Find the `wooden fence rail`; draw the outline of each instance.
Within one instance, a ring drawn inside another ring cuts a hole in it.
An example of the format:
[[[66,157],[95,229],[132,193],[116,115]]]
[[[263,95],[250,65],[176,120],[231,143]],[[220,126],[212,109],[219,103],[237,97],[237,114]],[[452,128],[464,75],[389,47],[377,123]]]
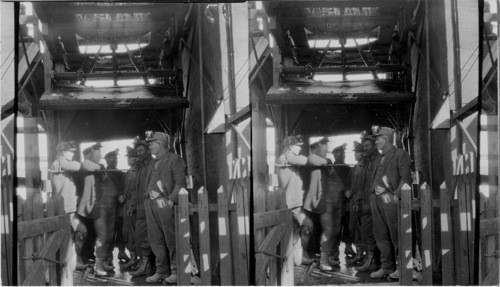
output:
[[[13,230],[12,228],[13,222],[13,196],[15,192],[13,181],[13,169],[14,163],[11,155],[3,155],[1,159],[1,207],[2,221],[0,225],[2,237],[1,240],[2,244],[1,248],[2,258],[1,278],[4,285],[12,285],[13,283],[14,271],[12,254],[13,246],[12,234]]]
[[[197,190],[198,204],[190,204],[188,190],[182,189],[179,193],[179,205],[175,207],[177,236],[176,241],[177,250],[178,280],[178,285],[191,285],[191,277],[198,271],[201,285],[213,285],[214,266],[211,266],[211,251],[213,244],[210,240],[211,231],[218,234],[219,257],[217,259],[220,267],[220,285],[249,285],[249,223],[247,219],[249,214],[248,203],[248,179],[230,180],[231,182],[227,193],[221,185],[217,192],[217,204],[209,204],[208,197],[208,192],[203,186]],[[195,261],[193,251],[190,244],[191,240],[199,240],[199,263]],[[199,225],[198,235],[192,236],[189,216],[194,216]],[[217,212],[218,226],[209,226],[209,212]],[[199,269],[194,271],[193,267],[199,265]]]
[[[417,187],[418,199],[413,199],[408,185],[404,185],[399,206],[399,231],[400,285],[413,285],[412,273],[414,268],[413,260],[421,257],[421,274],[419,282],[422,285],[436,285],[435,278],[441,278],[441,285],[468,285],[473,284],[476,274],[474,256],[474,233],[480,231],[474,223],[476,214],[474,203],[476,191],[474,170],[471,169],[462,174],[455,175],[456,184],[454,189],[448,189],[444,181],[440,187],[438,200],[432,200],[433,193],[431,187],[425,182]],[[440,225],[440,238],[441,252],[438,258],[432,258],[436,255],[433,251],[438,239],[436,235],[434,225]],[[416,211],[420,212],[420,228],[413,226],[412,215]],[[417,232],[420,236],[418,245],[414,247],[412,228],[417,228]],[[441,262],[441,274],[435,274],[439,269],[432,266],[437,262]],[[435,222],[434,211],[439,206],[439,222]],[[482,220],[481,225],[490,223]]]
[[[18,225],[17,239],[18,269],[17,274],[20,285],[30,286],[35,285],[64,285],[72,281],[67,281],[63,279],[66,268],[69,263],[66,258],[69,258],[71,250],[69,245],[71,232],[70,216],[64,212],[64,199],[59,195],[52,197],[50,190],[50,181],[46,181],[44,184],[46,191],[38,191],[34,196],[32,200],[26,200],[18,195]],[[42,195],[46,195],[46,201]],[[72,274],[68,274],[65,276],[72,276]]]

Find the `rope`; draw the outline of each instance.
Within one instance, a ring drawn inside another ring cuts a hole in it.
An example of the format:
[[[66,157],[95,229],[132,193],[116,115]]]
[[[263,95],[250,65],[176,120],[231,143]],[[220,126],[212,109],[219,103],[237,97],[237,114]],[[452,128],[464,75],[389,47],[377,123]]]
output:
[[[63,266],[67,265],[67,262],[58,261],[54,259],[49,258],[42,256],[41,257],[38,253],[34,253],[33,252],[32,257],[23,257],[23,260],[36,260],[43,259],[43,260],[57,264],[63,265]]]

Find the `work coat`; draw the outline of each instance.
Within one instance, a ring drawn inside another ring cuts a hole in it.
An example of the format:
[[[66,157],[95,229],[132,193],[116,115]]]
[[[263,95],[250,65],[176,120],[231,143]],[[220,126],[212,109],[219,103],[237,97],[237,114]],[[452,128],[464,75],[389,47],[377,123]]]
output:
[[[372,187],[374,191],[377,185],[385,188],[385,191],[390,192],[399,197],[401,196],[401,188],[406,182],[408,185],[412,185],[411,170],[411,159],[407,152],[399,148],[391,147],[387,152],[377,159],[376,164],[377,167],[375,172],[375,176]]]
[[[149,197],[150,190],[152,189],[160,193],[167,198],[171,200],[174,204],[178,204],[178,195],[180,190],[187,187],[186,180],[186,166],[182,157],[168,151],[164,151],[157,155],[157,158],[150,161],[147,178],[148,186],[143,198]],[[156,175],[154,171],[156,164]]]
[[[97,171],[104,168],[104,166],[93,162],[89,160],[85,160],[82,164],[82,170],[84,173],[84,182],[82,194],[78,206],[78,214],[84,217],[95,219],[99,218],[99,203],[101,199],[102,195],[102,175],[95,171]]]
[[[77,195],[77,191],[73,177],[73,173],[78,171],[81,169],[81,165],[79,162],[66,160],[63,156],[59,156],[50,166],[51,173],[52,191],[54,195],[59,194],[63,197],[64,201],[64,209],[66,213],[71,213],[76,212],[77,208],[77,203],[78,199]]]

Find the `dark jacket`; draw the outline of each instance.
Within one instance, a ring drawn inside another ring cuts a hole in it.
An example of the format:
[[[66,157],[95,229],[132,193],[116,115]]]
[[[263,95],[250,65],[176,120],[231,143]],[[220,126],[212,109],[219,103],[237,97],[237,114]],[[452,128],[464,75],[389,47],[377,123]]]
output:
[[[135,195],[130,199],[129,205],[135,207],[136,212],[136,216],[138,219],[142,219],[146,217],[145,212],[144,204],[144,200],[143,196],[147,189],[150,164],[152,160],[151,156],[148,155],[145,159],[138,162],[137,165],[136,183],[135,184],[136,188],[135,191]]]
[[[164,196],[170,199],[173,203],[178,204],[178,194],[181,188],[187,188],[186,179],[186,166],[182,157],[169,151],[165,151],[155,159],[151,160],[148,173],[148,189],[144,193],[144,198],[149,196],[150,187],[156,191],[160,192]],[[154,179],[153,172],[155,168],[158,172],[158,177]],[[160,181],[161,190],[158,186],[158,181]]]
[[[78,208],[77,213],[82,216],[88,218],[95,219],[99,218],[99,204],[101,200],[102,194],[102,175],[95,171],[99,170],[104,168],[104,166],[93,162],[89,160],[85,160],[82,164],[82,170],[84,173],[84,184],[83,188],[82,195],[78,204]]]
[[[123,215],[126,216],[126,212],[129,210],[136,211],[137,209],[136,205],[137,203],[137,171],[135,166],[125,173],[124,178],[124,186],[122,195],[124,195],[126,199],[126,201],[124,204]]]
[[[379,158],[376,163],[377,169],[375,172],[375,177],[372,186],[372,190],[374,191],[377,185],[385,188],[385,191],[390,192],[400,198],[401,193],[401,189],[404,184],[412,185],[411,170],[411,159],[407,152],[399,148],[393,147]]]
[[[77,191],[73,177],[73,173],[80,170],[81,166],[80,162],[66,160],[64,157],[60,156],[50,165],[51,174],[52,190],[54,195],[59,194],[63,197],[64,201],[64,209],[66,213],[71,213],[76,212],[77,208],[77,203],[78,199],[77,195]]]

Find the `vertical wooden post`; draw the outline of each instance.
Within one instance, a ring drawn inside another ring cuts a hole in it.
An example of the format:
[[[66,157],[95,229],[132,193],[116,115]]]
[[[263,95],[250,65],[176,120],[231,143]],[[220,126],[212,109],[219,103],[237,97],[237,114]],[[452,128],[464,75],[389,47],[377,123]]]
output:
[[[13,235],[12,225],[13,219],[13,202],[12,198],[14,193],[13,174],[13,169],[12,171],[13,163],[12,158],[10,154],[4,154],[1,159],[1,196],[2,214],[3,218],[1,222],[0,230],[2,231],[2,282],[5,282],[5,285],[9,285],[14,284],[13,273],[15,269],[12,264],[13,258],[13,245],[12,241]]]
[[[244,192],[244,188],[240,184],[239,180],[235,180],[235,184],[238,188],[234,190],[234,194],[236,201],[237,227],[238,241],[237,252],[238,264],[236,267],[237,276],[236,281],[236,285],[249,285],[248,262],[247,243],[249,239],[247,234],[248,222],[248,217],[245,210]]]
[[[177,256],[179,257],[178,274],[178,285],[191,285],[191,273],[190,238],[189,208],[189,203],[188,194],[187,190],[183,188],[179,192],[178,218],[176,218],[179,227],[178,234],[179,249],[177,251]]]
[[[411,188],[408,184],[404,184],[402,188],[400,204],[400,234],[399,245],[401,246],[399,251],[400,263],[400,285],[413,285],[412,273],[413,269],[412,252],[412,218],[411,214],[412,210],[411,207],[412,193]]]
[[[421,210],[422,232],[421,230],[422,244],[422,285],[432,285],[432,257],[433,233],[432,206],[432,201],[431,188],[425,181],[420,190]]]
[[[453,265],[454,267],[454,256],[453,241],[452,226],[450,204],[450,194],[446,186],[446,182],[443,182],[440,188],[440,208],[441,214],[440,218],[441,228],[442,269],[442,285],[456,285]]]
[[[51,181],[47,179],[46,184],[46,191],[47,195],[46,208],[46,212],[47,212],[46,216],[49,217],[55,216],[56,213],[52,193],[52,188]],[[50,265],[49,270],[49,286],[53,286],[57,285],[57,276],[56,267],[55,263],[54,263]],[[46,235],[46,239],[47,238],[52,234],[50,233]]]
[[[208,197],[207,192],[203,186],[198,191],[198,205],[199,209],[198,212],[200,251],[200,265],[201,281],[202,285],[211,285],[211,279],[210,256],[211,248],[210,241],[210,229],[209,218],[208,201]]]
[[[232,280],[233,270],[232,257],[231,250],[235,250],[231,248],[229,219],[227,199],[226,199],[223,187],[221,186],[218,190],[217,198],[218,204],[218,219],[219,237],[220,259],[220,269],[221,285],[224,286],[233,285],[233,278]]]
[[[457,279],[460,278],[460,282],[456,282],[461,285],[469,285],[469,266],[468,255],[469,257],[468,248],[468,233],[469,227],[467,206],[465,190],[465,178],[463,174],[459,174],[456,176],[457,184],[457,189],[459,205],[459,211],[458,209],[459,218],[460,244],[460,248],[458,253],[456,254],[460,257],[456,259],[460,261],[460,268],[461,268],[459,276]]]
[[[280,254],[282,257],[286,257],[286,261],[283,263],[281,271],[280,282],[281,286],[294,286],[294,274],[293,251],[293,220],[291,210],[286,213],[286,219],[283,224],[286,226],[284,234],[280,243]]]

